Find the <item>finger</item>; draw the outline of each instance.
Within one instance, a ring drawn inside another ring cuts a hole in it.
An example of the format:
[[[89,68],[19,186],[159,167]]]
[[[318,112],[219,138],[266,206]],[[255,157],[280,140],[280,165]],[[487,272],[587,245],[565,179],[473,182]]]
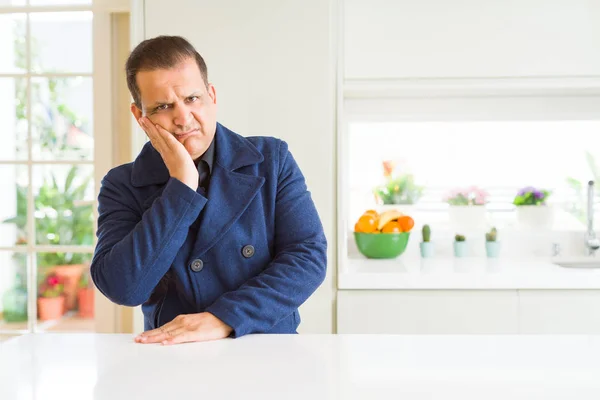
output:
[[[162,334],[168,331],[175,329],[177,327],[175,321],[172,321],[158,328],[141,333],[138,337],[142,340],[149,338],[147,337],[151,337]]]
[[[170,345],[183,343],[200,341],[197,336],[197,332],[190,331],[186,329],[181,329],[174,332],[172,336],[161,341],[161,345]]]
[[[141,342],[142,343],[147,344],[156,343],[160,343],[166,340],[173,338],[175,334],[179,334],[182,330],[180,327],[179,329],[173,330],[165,330],[165,331],[158,334],[152,336],[144,337]]]
[[[166,341],[171,340],[185,332],[187,330],[183,327],[178,327],[180,328],[168,330],[161,334],[149,337],[141,343],[163,343]]]
[[[155,128],[158,134],[161,138],[167,147],[172,150],[173,150],[175,145],[176,147],[179,143],[172,134],[161,126],[157,124],[155,124]]]
[[[159,151],[164,147],[163,143],[164,141],[161,136],[158,132],[154,124],[146,117],[142,117],[139,121],[142,128],[151,142],[153,146]]]

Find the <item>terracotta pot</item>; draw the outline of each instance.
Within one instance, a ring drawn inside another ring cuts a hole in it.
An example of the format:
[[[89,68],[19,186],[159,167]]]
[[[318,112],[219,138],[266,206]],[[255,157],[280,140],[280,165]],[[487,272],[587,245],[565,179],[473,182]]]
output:
[[[64,314],[65,302],[65,297],[59,296],[60,297],[46,298],[39,298],[37,303],[38,307],[38,313],[39,319],[44,321],[49,320],[59,319]]]
[[[74,265],[63,265],[55,266],[50,269],[59,276],[63,282],[64,287],[65,305],[65,310],[72,310],[76,308],[78,287],[79,280],[84,270],[84,264],[76,264]]]
[[[82,288],[84,289],[79,289],[78,294],[78,303],[79,309],[78,313],[79,317],[84,318],[94,318],[94,288]]]

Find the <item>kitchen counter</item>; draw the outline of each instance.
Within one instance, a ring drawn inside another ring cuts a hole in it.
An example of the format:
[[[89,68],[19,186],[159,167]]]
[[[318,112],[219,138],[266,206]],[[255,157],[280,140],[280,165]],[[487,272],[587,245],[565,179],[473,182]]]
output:
[[[590,258],[578,257],[555,259],[546,258],[524,259],[491,259],[483,258],[409,259],[377,260],[356,256],[345,261],[345,265],[338,274],[338,289],[345,289],[513,289],[600,289],[600,269],[566,268],[555,265],[554,261],[590,260]]]
[[[168,399],[359,399],[398,398],[406,400],[435,398],[454,399],[596,399],[600,397],[600,336],[505,335],[493,336],[474,335],[458,336],[430,335],[251,335],[236,339],[168,346],[135,344],[131,335],[85,334],[40,334],[20,337],[0,344],[0,398],[13,400],[68,399],[118,400],[123,399],[163,400]]]

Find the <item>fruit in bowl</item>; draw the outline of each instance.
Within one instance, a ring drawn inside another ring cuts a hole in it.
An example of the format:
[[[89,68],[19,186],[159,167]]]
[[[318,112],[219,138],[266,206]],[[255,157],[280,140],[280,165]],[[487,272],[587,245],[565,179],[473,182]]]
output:
[[[410,237],[410,233],[414,226],[414,221],[412,217],[404,214],[397,210],[388,210],[380,214],[373,210],[366,210],[359,218],[355,224],[354,231],[354,237],[358,249],[362,254],[368,258],[394,258],[402,254],[406,249]]]

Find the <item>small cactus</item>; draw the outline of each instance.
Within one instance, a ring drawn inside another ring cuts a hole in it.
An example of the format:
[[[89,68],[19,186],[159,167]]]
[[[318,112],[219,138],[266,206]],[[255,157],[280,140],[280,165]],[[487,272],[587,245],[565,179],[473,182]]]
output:
[[[431,234],[431,230],[429,225],[425,224],[422,228],[422,232],[423,242],[430,242]]]
[[[466,237],[465,236],[460,234],[456,234],[455,237],[455,241],[459,242],[463,242],[466,241]]]
[[[491,242],[495,242],[497,238],[497,230],[495,227],[491,227],[493,228],[488,232],[485,235],[486,241]]]

